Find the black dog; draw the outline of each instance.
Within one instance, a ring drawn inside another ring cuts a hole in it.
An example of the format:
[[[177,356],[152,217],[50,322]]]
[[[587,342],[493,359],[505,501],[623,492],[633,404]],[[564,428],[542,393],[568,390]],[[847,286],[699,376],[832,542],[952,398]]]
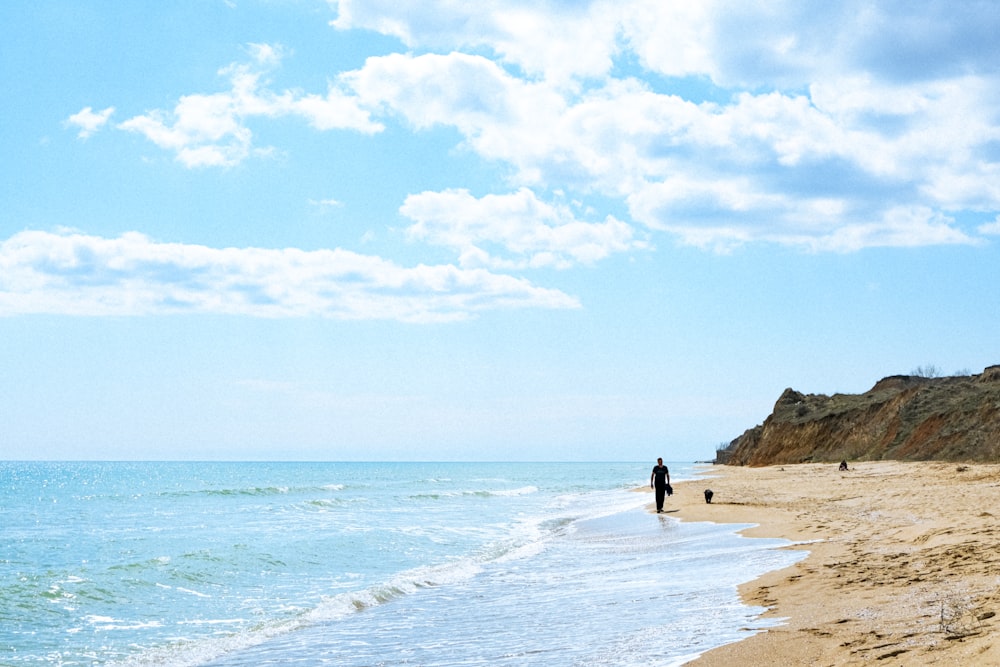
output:
[[[710,504],[712,502],[713,492],[709,489],[704,490],[704,494],[706,502]]]

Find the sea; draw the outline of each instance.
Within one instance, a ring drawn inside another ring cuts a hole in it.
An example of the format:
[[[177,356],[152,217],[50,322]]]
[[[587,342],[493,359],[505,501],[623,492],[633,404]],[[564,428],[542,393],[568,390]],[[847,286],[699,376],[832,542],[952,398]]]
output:
[[[275,665],[397,666],[512,665],[581,666],[682,665],[709,649],[746,638],[782,621],[740,601],[737,586],[805,557],[783,540],[746,538],[736,532],[747,525],[682,522],[672,515],[669,497],[663,515],[648,511],[653,495],[634,490],[648,485],[652,463],[0,462],[0,665],[223,667]],[[710,487],[711,466],[670,462],[672,481],[704,477]]]

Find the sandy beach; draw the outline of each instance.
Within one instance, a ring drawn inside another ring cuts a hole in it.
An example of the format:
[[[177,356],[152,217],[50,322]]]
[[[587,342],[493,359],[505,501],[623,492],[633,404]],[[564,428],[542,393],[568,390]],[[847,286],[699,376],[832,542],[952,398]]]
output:
[[[839,472],[837,464],[805,464],[752,468],[709,465],[704,479],[677,484],[664,509],[682,520],[758,524],[743,533],[748,536],[779,537],[800,543],[789,548],[806,549],[810,556],[795,565],[743,585],[739,591],[746,602],[768,608],[767,617],[786,619],[783,625],[707,653],[692,663],[698,667],[777,665],[1000,665],[1000,638],[994,636],[1000,620],[1000,530],[996,519],[1000,511],[1000,466],[934,462],[906,463],[881,461],[851,464],[849,471]],[[713,504],[705,504],[704,488],[714,490]]]

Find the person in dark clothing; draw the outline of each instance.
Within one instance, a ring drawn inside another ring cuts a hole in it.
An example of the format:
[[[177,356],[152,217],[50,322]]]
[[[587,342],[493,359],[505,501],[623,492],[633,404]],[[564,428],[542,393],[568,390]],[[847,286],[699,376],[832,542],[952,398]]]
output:
[[[656,507],[658,514],[663,511],[664,498],[670,481],[669,469],[663,463],[663,458],[657,458],[657,465],[653,467],[651,477],[651,488],[655,488],[656,502]]]

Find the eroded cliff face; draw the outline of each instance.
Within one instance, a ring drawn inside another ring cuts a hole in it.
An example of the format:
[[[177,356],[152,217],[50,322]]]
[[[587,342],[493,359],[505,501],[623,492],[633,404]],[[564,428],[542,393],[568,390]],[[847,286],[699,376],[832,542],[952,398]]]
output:
[[[773,412],[763,423],[747,431],[718,453],[717,462],[738,465],[790,464],[810,461],[871,460],[883,459],[1000,462],[1000,366],[990,366],[978,375],[935,378],[911,376],[893,376],[882,379],[868,392],[858,395],[836,394],[832,396],[808,394],[786,389],[776,403]]]

